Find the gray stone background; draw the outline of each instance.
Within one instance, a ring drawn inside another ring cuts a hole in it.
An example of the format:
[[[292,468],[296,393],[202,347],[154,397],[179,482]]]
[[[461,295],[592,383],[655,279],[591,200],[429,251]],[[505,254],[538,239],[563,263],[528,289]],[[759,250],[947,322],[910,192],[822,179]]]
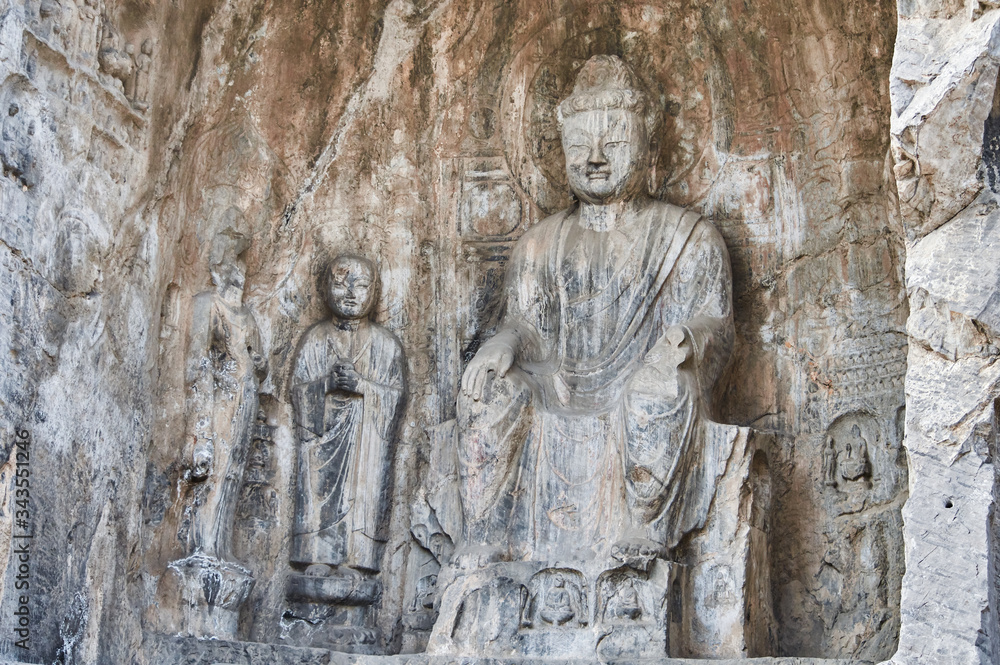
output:
[[[376,319],[399,335],[408,356],[410,392],[395,465],[393,524],[380,622],[393,650],[418,650],[424,638],[413,627],[414,581],[434,564],[409,534],[410,508],[431,457],[426,429],[452,417],[460,370],[496,322],[496,295],[511,244],[525,229],[568,201],[553,110],[590,54],[619,53],[645,76],[668,112],[656,185],[663,200],[692,207],[712,219],[727,240],[733,263],[738,341],[735,356],[716,394],[717,419],[773,432],[772,575],[780,655],[958,664],[990,662],[1000,654],[994,546],[998,296],[997,192],[1000,188],[1000,11],[988,0],[841,2],[481,0],[170,0],[14,0],[0,5],[0,294],[0,511],[0,556],[9,563],[0,585],[0,658],[39,663],[157,663],[142,630],[166,563],[176,558],[184,408],[183,359],[191,297],[209,287],[208,250],[213,233],[230,224],[251,237],[245,302],[257,317],[272,370],[260,398],[272,436],[265,519],[237,533],[240,554],[259,580],[239,622],[242,640],[279,641],[294,454],[288,386],[291,358],[299,336],[324,314],[313,277],[321,255],[333,251],[363,252],[378,262],[384,285]],[[16,428],[31,432],[31,649],[14,647]],[[823,483],[827,439],[855,423],[871,449],[872,489],[852,505]],[[120,55],[150,39],[149,98],[91,43],[106,28]]]

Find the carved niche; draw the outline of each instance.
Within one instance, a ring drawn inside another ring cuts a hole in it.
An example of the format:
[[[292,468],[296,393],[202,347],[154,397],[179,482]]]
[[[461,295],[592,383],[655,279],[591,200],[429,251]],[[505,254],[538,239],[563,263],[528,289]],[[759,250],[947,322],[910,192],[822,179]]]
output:
[[[899,629],[899,600],[903,555],[901,506],[906,497],[907,471],[905,455],[901,445],[901,408],[892,422],[881,422],[871,413],[860,411],[847,413],[834,420],[825,433],[823,502],[831,519],[826,532],[827,542],[817,581],[835,600],[827,604],[821,616],[827,649],[832,653],[850,653],[856,657],[876,659],[889,652]]]

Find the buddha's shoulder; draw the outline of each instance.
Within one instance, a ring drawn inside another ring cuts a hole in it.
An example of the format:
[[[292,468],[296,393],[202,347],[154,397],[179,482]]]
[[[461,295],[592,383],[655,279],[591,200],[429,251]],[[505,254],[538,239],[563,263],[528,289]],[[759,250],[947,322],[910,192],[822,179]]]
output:
[[[515,259],[528,259],[539,254],[545,254],[553,246],[556,239],[559,235],[559,229],[567,218],[570,210],[564,210],[549,216],[527,229],[515,244],[513,255]]]
[[[651,207],[652,217],[660,220],[664,223],[671,223],[684,217],[693,222],[690,238],[699,242],[706,242],[714,244],[724,244],[724,240],[713,222],[696,211],[688,208],[656,200]]]
[[[649,204],[642,216],[646,219],[653,220],[658,223],[667,224],[672,224],[683,217],[694,221],[698,226],[703,220],[698,212],[681,206],[657,200],[652,200]]]
[[[692,230],[691,239],[698,244],[704,244],[714,246],[721,248],[725,248],[725,242],[723,237],[713,222],[707,218],[700,216]]]
[[[571,208],[563,210],[548,216],[526,230],[520,239],[530,241],[549,237],[554,235],[565,221],[575,209]]]
[[[380,324],[370,321],[369,326],[370,334],[373,340],[387,348],[391,349],[395,352],[402,352],[402,346],[397,336],[388,328]]]

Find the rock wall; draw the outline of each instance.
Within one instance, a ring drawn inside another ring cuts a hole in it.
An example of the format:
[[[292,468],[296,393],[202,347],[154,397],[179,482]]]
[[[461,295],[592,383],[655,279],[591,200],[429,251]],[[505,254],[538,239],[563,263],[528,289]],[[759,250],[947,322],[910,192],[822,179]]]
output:
[[[88,4],[88,16],[55,3],[16,2],[0,9],[0,101],[3,106],[0,191],[3,312],[0,333],[4,350],[0,383],[4,528],[0,540],[5,566],[2,588],[1,658],[39,662],[96,662],[102,658],[123,658],[139,649],[141,628],[131,588],[141,561],[139,495],[154,406],[152,400],[155,331],[151,329],[160,248],[155,221],[139,203],[138,192],[146,190],[152,115],[142,110],[132,74],[109,75],[98,61],[102,30],[100,11]],[[123,30],[138,44],[157,33],[124,12],[107,7],[108,46]]]
[[[435,615],[426,601],[443,554],[426,533],[410,533],[423,519],[419,497],[434,457],[435,427],[452,417],[460,371],[498,322],[498,295],[511,245],[526,229],[569,202],[554,111],[587,57],[617,53],[641,71],[667,113],[653,188],[660,198],[702,212],[723,233],[733,262],[737,352],[715,394],[716,420],[769,431],[773,506],[769,532],[777,655],[927,662],[988,662],[997,622],[986,563],[995,450],[992,226],[996,205],[996,12],[990,3],[846,3],[638,2],[427,0],[338,1],[196,0],[18,0],[0,11],[0,124],[3,278],[2,373],[3,489],[0,545],[9,560],[0,599],[0,656],[25,662],[143,662],[142,629],[155,632],[166,601],[157,589],[168,564],[180,556],[190,489],[185,364],[195,295],[209,289],[212,239],[228,228],[247,238],[245,303],[256,319],[268,361],[251,463],[237,512],[234,552],[257,579],[239,620],[238,639],[282,644],[290,631],[285,595],[296,454],[290,386],[293,357],[303,331],[327,315],[316,285],[323,257],[345,251],[366,254],[381,268],[382,290],[375,319],[399,336],[408,360],[408,397],[393,468],[393,506],[378,624],[388,652],[422,650]],[[30,650],[16,647],[19,559],[18,430],[30,437]]]
[[[906,565],[902,594],[903,627],[895,662],[994,662],[998,655],[995,556],[996,522],[994,517],[997,391],[994,299],[998,287],[991,254],[994,243],[990,230],[996,218],[995,119],[997,115],[998,15],[992,3],[974,2],[966,4],[902,3],[890,89],[892,101],[892,151],[901,212],[907,236],[906,286],[912,309],[906,326],[910,341],[906,381],[906,444],[910,466],[910,497],[904,509]]]

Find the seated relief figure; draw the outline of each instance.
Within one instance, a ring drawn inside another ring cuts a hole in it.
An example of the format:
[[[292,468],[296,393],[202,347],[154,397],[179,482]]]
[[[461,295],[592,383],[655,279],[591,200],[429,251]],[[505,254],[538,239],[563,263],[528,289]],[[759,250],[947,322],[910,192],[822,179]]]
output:
[[[321,273],[320,288],[333,316],[313,326],[304,334],[295,359],[291,386],[298,444],[297,500],[290,562],[300,571],[289,579],[290,618],[302,619],[294,623],[293,639],[301,643],[357,651],[374,651],[377,640],[369,608],[381,594],[377,577],[387,527],[394,437],[404,401],[404,354],[394,334],[369,319],[379,287],[378,272],[369,259],[343,254],[330,262]]]
[[[485,342],[464,372],[457,410],[458,482],[464,529],[449,575],[442,575],[441,617],[429,642],[432,653],[474,652],[489,644],[540,654],[551,648],[562,655],[592,653],[603,638],[596,633],[574,647],[534,644],[527,635],[465,639],[488,620],[520,607],[521,625],[595,630],[594,621],[629,622],[641,627],[634,655],[664,655],[665,595],[671,573],[655,570],[685,534],[704,525],[734,434],[718,447],[720,425],[708,421],[710,391],[730,357],[734,339],[729,256],[719,232],[696,213],[650,198],[648,183],[660,113],[630,67],[614,56],[594,56],[583,66],[571,95],[558,108],[568,179],[577,203],[535,225],[516,243],[506,272],[504,317],[495,336]],[[580,597],[575,616],[549,612],[552,598]],[[511,579],[518,590],[499,589]]]

